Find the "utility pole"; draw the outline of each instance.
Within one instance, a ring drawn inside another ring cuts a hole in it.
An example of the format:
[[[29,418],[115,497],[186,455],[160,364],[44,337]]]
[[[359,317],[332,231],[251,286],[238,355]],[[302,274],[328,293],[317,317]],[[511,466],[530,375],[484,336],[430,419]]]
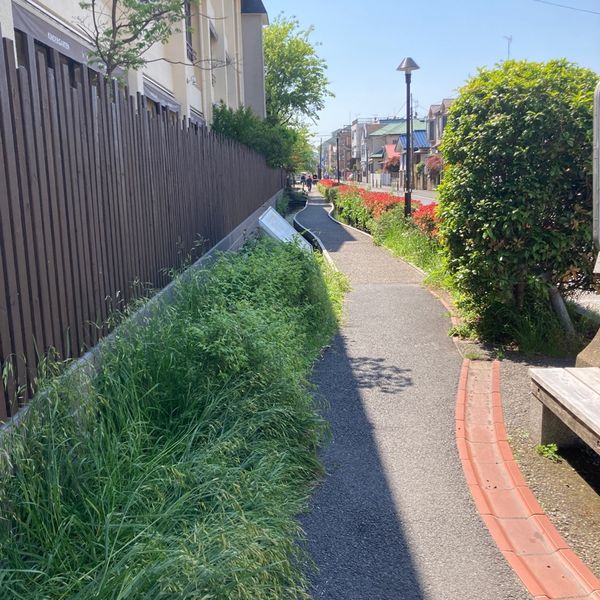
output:
[[[340,181],[340,169],[339,148],[339,134],[337,134],[336,137],[336,156],[337,176],[337,182],[339,185]]]
[[[319,158],[318,173],[318,179],[321,180],[322,176],[322,137],[320,139],[319,154]]]
[[[513,39],[512,35],[508,35],[510,36],[503,36],[507,41],[507,60],[510,60],[510,52],[512,40]]]

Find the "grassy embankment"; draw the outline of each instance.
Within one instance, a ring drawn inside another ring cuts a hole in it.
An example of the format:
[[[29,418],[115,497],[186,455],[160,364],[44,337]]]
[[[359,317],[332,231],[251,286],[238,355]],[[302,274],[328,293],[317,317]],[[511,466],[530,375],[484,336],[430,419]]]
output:
[[[0,479],[0,599],[61,598],[266,598],[303,596],[305,587],[301,551],[296,543],[301,533],[294,517],[304,508],[310,488],[322,471],[316,452],[326,427],[314,405],[307,379],[312,363],[335,330],[345,283],[320,260],[293,247],[262,241],[235,255],[224,255],[213,267],[178,285],[174,304],[158,308],[145,327],[132,328],[104,353],[101,371],[91,382],[84,402],[78,384],[62,377],[49,380],[22,423],[3,438]]]

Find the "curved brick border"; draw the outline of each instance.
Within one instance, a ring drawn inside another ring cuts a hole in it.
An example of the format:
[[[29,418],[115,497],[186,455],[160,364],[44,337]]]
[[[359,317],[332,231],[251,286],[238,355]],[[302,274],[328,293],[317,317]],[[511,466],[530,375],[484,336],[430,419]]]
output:
[[[472,361],[465,359],[462,366],[456,404],[456,441],[466,480],[480,514],[500,550],[535,600],[581,599],[600,600],[600,581],[575,554],[546,516],[524,480],[514,459],[508,442],[503,420],[500,390],[500,362]]]

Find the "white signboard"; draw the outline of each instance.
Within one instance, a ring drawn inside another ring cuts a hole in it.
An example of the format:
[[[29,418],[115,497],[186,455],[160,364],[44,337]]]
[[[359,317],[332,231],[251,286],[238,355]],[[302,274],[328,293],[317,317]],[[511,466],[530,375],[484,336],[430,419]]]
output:
[[[312,251],[312,246],[273,208],[269,208],[259,219],[260,228],[267,233],[271,237],[278,240],[289,243],[297,240],[301,248]]]

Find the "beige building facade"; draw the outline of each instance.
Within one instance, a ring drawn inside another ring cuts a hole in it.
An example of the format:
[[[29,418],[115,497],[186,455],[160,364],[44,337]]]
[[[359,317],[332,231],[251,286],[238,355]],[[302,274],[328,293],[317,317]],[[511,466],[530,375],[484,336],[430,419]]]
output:
[[[145,53],[144,58],[147,62],[142,69],[125,74],[131,91],[145,94],[154,110],[168,110],[202,125],[211,123],[214,105],[222,101],[234,110],[243,105],[251,107],[255,113],[265,118],[264,67],[262,40],[262,28],[267,22],[267,13],[261,0],[201,0],[190,5],[186,19],[182,20],[166,44],[156,44]],[[92,27],[91,12],[79,6],[79,0],[0,0],[0,24],[3,36],[14,39],[18,62],[24,61],[27,54],[26,45],[33,43],[37,49],[57,50],[69,65],[86,64],[91,46],[81,28]],[[113,3],[108,0],[99,0],[106,10]]]

